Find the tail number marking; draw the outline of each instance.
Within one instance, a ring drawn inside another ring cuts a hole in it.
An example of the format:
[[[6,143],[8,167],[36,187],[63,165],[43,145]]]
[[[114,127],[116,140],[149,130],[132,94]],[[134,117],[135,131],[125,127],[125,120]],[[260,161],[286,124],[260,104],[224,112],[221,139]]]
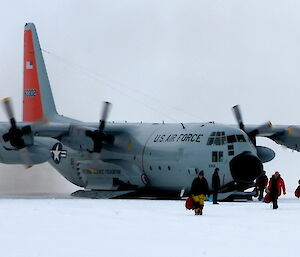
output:
[[[27,89],[23,91],[25,92],[24,93],[25,97],[32,97],[36,96],[36,89]]]

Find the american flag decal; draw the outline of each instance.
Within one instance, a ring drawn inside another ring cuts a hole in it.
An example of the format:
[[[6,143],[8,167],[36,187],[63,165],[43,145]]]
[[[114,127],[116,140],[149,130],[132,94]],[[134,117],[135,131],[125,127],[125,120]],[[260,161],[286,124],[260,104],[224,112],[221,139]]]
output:
[[[26,69],[33,69],[33,62],[31,61],[26,61]]]

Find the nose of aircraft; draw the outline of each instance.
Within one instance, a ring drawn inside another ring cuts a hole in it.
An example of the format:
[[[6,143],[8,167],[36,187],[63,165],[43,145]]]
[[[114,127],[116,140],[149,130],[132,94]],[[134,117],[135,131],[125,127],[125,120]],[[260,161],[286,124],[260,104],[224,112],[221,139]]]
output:
[[[233,179],[236,181],[251,182],[259,176],[263,171],[263,167],[262,163],[257,156],[250,152],[244,152],[234,157],[230,162],[230,168]]]

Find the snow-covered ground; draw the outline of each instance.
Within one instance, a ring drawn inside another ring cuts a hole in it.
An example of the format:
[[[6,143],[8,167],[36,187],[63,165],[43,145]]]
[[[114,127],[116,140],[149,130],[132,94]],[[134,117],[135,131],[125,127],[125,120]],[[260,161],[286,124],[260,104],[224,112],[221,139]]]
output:
[[[236,256],[240,257],[267,256],[299,256],[299,238],[300,224],[299,220],[300,206],[300,199],[295,199],[292,192],[279,199],[279,210],[272,210],[269,204],[260,203],[255,200],[251,202],[234,202],[222,203],[216,206],[206,201],[204,216],[194,216],[193,212],[185,210],[183,201],[151,200],[111,200],[77,199],[66,197],[30,197],[26,199],[19,197],[0,197],[0,244],[1,256],[20,257],[78,256],[82,257],[103,256],[120,256],[124,257],[143,256],[161,256],[165,257],[186,256]]]

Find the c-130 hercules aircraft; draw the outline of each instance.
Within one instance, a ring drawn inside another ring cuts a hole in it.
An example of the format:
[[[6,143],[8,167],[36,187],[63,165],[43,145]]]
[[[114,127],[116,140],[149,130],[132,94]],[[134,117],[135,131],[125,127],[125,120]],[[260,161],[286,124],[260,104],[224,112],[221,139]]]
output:
[[[57,113],[36,30],[33,23],[26,23],[24,33],[24,81],[23,104],[23,122],[16,123],[9,98],[2,99],[10,122],[0,122],[1,139],[0,144],[0,162],[8,164],[24,164],[28,166],[48,162],[68,180],[74,184],[85,189],[73,193],[74,196],[84,197],[107,198],[126,195],[149,196],[169,195],[182,196],[189,193],[191,183],[197,172],[203,170],[210,187],[214,169],[218,166],[221,183],[220,195],[223,199],[236,191],[242,191],[252,186],[254,181],[263,171],[263,163],[272,160],[276,154],[271,149],[256,145],[256,136],[264,136],[292,149],[300,151],[299,127],[279,126],[275,127],[268,123],[257,126],[244,125],[238,105],[233,108],[239,126],[211,123],[166,124],[150,123],[122,123],[106,122],[110,104],[105,102],[101,119],[99,123],[92,123],[82,122],[61,116]]]

